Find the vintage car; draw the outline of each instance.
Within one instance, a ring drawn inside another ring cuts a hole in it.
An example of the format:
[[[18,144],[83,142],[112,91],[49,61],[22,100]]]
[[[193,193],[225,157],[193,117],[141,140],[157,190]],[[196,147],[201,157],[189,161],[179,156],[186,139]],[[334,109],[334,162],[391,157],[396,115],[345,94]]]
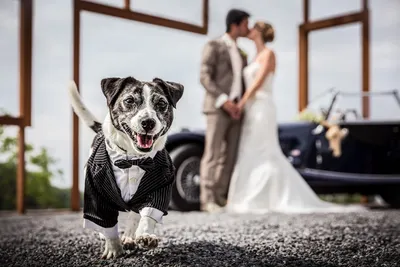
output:
[[[327,109],[318,107],[317,115],[311,112],[314,101],[300,114],[304,116],[298,121],[290,123],[280,123],[278,129],[281,148],[288,159],[317,194],[358,193],[365,195],[379,195],[392,207],[400,208],[400,119],[390,120],[363,120],[357,111],[353,109],[338,109],[338,103],[340,98],[359,97],[354,100],[361,102],[363,97],[371,99],[375,95],[391,96],[397,110],[387,110],[400,116],[400,97],[398,91],[394,91],[371,93],[347,93],[329,89],[328,94]],[[176,180],[173,190],[171,209],[183,211],[199,210],[199,168],[205,140],[204,131],[186,131],[170,134],[166,146],[176,167]]]

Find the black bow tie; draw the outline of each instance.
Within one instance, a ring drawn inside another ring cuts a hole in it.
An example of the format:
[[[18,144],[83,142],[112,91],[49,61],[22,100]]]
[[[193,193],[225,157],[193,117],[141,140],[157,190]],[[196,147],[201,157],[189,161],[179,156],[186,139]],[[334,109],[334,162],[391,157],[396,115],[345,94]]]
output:
[[[134,165],[136,165],[146,171],[150,170],[153,168],[154,164],[154,162],[152,158],[148,157],[146,158],[135,159],[127,160],[123,159],[119,159],[114,162],[114,165],[121,169],[124,169],[132,167]]]

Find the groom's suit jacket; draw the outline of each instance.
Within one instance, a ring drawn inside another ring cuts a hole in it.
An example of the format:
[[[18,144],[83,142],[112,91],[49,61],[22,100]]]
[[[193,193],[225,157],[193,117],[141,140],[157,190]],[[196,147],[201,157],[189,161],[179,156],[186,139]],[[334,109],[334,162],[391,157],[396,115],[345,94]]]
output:
[[[206,90],[206,95],[204,100],[203,109],[203,113],[212,113],[217,111],[215,104],[218,97],[222,94],[229,95],[233,81],[233,69],[230,55],[229,48],[222,38],[218,38],[207,42],[203,49],[200,73],[200,81]],[[243,51],[239,49],[243,64],[243,69],[247,64],[247,59]],[[242,79],[242,95],[245,89],[243,78]]]

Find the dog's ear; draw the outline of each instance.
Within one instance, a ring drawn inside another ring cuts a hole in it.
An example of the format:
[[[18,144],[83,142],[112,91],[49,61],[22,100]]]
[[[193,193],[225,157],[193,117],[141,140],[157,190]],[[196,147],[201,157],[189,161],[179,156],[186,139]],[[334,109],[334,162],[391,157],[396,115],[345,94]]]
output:
[[[122,91],[128,82],[129,83],[134,83],[136,80],[132,77],[120,78],[116,77],[113,77],[109,78],[105,78],[101,80],[101,86],[103,93],[107,100],[107,104],[110,108],[114,104],[119,95]]]
[[[177,103],[181,98],[183,94],[184,90],[184,86],[181,84],[173,82],[167,81],[165,81],[159,78],[154,78],[153,81],[161,87],[169,101],[171,105],[175,108]]]

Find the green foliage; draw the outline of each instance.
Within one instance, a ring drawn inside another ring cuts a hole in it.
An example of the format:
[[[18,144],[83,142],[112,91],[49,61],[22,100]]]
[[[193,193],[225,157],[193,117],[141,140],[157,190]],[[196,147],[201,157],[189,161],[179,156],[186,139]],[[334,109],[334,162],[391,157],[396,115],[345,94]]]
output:
[[[26,154],[25,153],[26,165],[26,208],[31,209],[37,208],[41,209],[48,208],[66,208],[70,207],[70,189],[61,189],[51,185],[51,181],[58,176],[62,178],[63,172],[59,169],[54,169],[57,160],[50,155],[47,150],[42,147],[37,152],[31,144],[25,144]],[[10,137],[5,135],[4,128],[0,126],[0,210],[8,210],[16,208],[16,191],[17,159],[18,148],[16,137]]]
[[[322,121],[323,117],[321,114],[318,114],[314,112],[308,110],[304,110],[298,114],[296,119],[302,121],[307,121],[311,122],[318,123]]]

